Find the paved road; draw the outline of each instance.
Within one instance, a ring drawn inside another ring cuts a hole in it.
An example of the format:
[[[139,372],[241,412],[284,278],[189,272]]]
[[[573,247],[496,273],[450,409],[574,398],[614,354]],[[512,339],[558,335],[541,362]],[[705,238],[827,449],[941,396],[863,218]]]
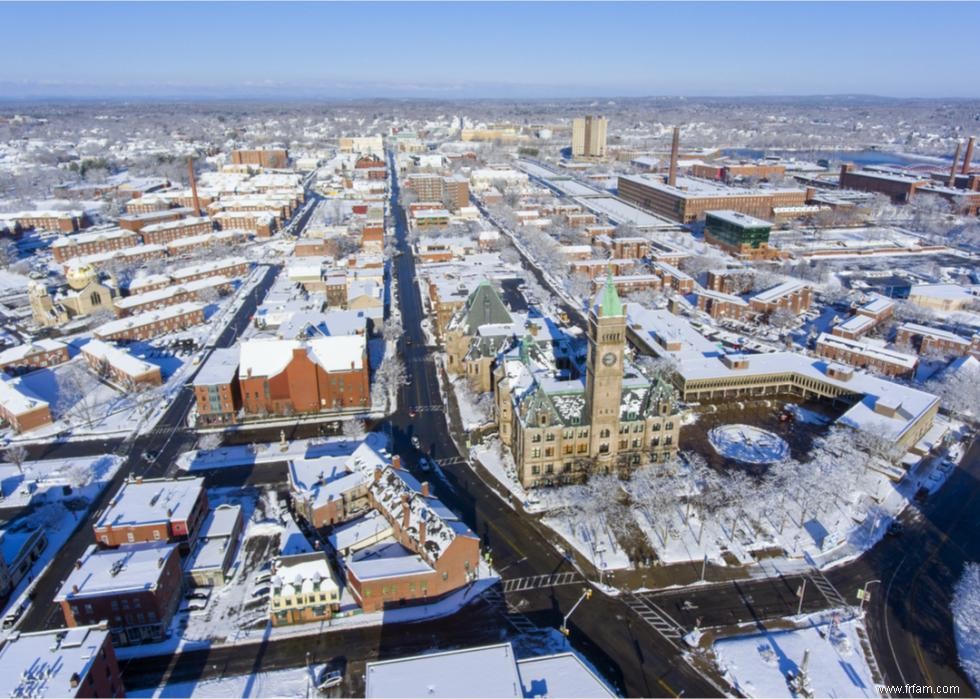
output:
[[[96,513],[100,512],[130,473],[150,477],[160,477],[173,470],[176,456],[194,446],[197,436],[186,428],[186,418],[193,401],[193,391],[185,385],[162,416],[154,430],[131,439],[97,442],[64,443],[46,451],[46,458],[93,453],[105,453],[106,449],[129,455],[92,506],[93,515],[80,525],[54,558],[48,569],[35,583],[35,603],[23,618],[19,627],[23,632],[61,627],[65,624],[60,607],[49,603],[56,595],[74,563],[94,541],[91,526]],[[266,274],[265,278],[250,291],[231,321],[215,342],[215,346],[226,347],[234,343],[247,325],[257,306],[274,281],[280,268],[274,267]],[[147,463],[142,456],[149,451],[156,451],[159,455],[153,463]]]

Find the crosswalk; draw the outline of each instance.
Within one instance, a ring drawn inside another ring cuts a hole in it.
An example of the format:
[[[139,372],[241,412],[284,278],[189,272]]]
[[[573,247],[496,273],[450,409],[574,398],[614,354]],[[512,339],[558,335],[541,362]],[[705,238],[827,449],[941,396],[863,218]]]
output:
[[[550,574],[504,580],[502,584],[503,593],[519,592],[536,589],[586,583],[587,581],[577,572],[564,572],[562,573]]]
[[[660,607],[648,597],[644,597],[638,594],[629,593],[623,596],[623,601],[647,623],[676,647],[680,647],[678,643],[686,634],[686,630],[675,620]]]
[[[847,602],[820,570],[814,567],[808,576],[811,581],[817,588],[831,606],[839,608],[846,608],[849,606]]]
[[[520,633],[525,634],[542,631],[539,627],[511,603],[507,600],[503,593],[495,586],[489,588],[481,594],[482,598],[492,605],[505,610],[504,617],[508,624]]]

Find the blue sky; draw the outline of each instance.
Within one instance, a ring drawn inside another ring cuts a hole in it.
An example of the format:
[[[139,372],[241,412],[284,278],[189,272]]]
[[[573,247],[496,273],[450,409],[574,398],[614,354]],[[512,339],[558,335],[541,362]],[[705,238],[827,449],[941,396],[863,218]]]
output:
[[[979,97],[980,3],[393,3],[0,3],[0,26],[6,27],[0,71],[0,97],[53,95],[105,96],[198,94],[218,96],[279,95],[334,97],[549,97],[657,95],[784,95],[861,93],[896,96]]]

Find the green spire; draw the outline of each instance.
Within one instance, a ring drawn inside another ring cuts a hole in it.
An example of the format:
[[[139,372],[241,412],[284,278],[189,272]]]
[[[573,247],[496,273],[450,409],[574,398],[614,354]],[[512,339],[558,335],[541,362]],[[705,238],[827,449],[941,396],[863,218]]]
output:
[[[622,304],[613,280],[612,269],[608,271],[606,283],[599,303],[599,316],[606,317],[620,316],[624,315]]]

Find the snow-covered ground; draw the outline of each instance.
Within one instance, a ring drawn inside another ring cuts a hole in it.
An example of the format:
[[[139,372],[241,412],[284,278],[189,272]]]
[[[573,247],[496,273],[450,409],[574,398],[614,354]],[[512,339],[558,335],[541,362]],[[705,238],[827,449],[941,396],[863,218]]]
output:
[[[952,606],[956,641],[960,664],[968,676],[975,690],[980,691],[980,562],[967,563],[956,586]]]
[[[44,530],[48,543],[28,573],[8,597],[3,613],[17,605],[26,597],[30,584],[44,571],[74,531],[86,518],[92,503],[106,486],[122,463],[123,458],[116,455],[98,455],[23,462],[23,475],[11,464],[0,464],[0,481],[2,481],[5,507],[31,506],[29,513],[5,523],[5,531],[29,531],[41,526]],[[71,487],[71,494],[66,494],[65,487]]]
[[[806,618],[802,628],[790,630],[777,630],[717,640],[712,646],[719,668],[739,692],[749,697],[797,697],[786,684],[787,673],[799,674],[805,653],[810,652],[806,671],[814,697],[878,697],[868,663],[864,657],[857,633],[859,620],[836,621],[833,613],[820,613]]]

